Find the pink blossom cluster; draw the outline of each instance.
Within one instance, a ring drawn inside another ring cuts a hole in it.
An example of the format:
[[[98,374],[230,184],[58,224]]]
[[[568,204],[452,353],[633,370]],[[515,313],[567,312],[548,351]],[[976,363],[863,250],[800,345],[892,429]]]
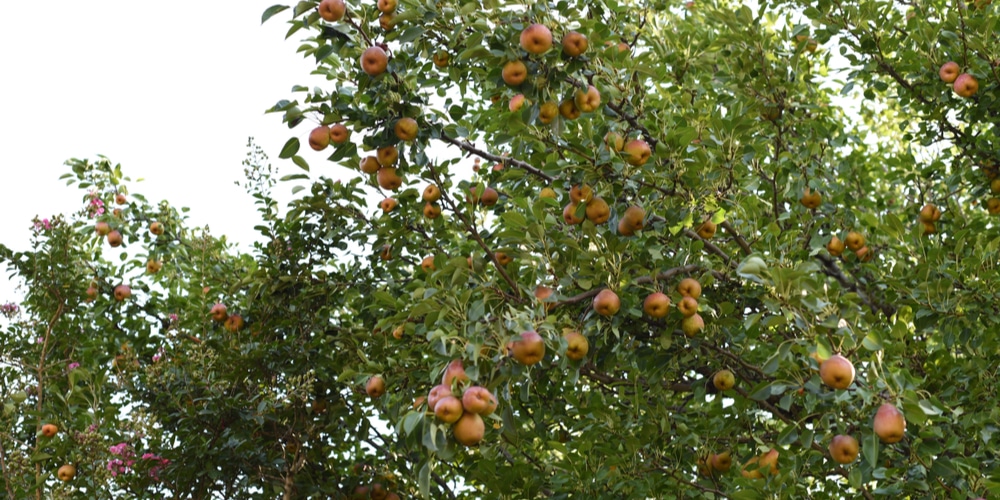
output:
[[[37,232],[44,228],[45,230],[49,230],[52,228],[52,224],[48,218],[45,218],[40,220],[36,219],[34,221],[34,230]]]
[[[109,450],[111,454],[121,456],[121,459],[117,458],[109,460],[107,468],[111,472],[113,477],[117,477],[118,474],[124,474],[130,471],[132,466],[135,464],[134,453],[131,449],[129,444],[124,442],[111,446]]]
[[[18,305],[11,302],[8,302],[0,305],[0,314],[1,314],[9,318],[11,318],[18,313],[19,309]]]
[[[150,476],[155,479],[159,480],[158,474],[165,466],[169,465],[170,461],[152,453],[144,453],[141,458],[144,460],[155,461],[155,463],[150,467],[149,472]]]
[[[79,367],[81,365],[77,362],[72,362],[67,365],[67,371],[72,371]]]
[[[92,218],[99,216],[105,213],[104,203],[97,195],[96,191],[91,191],[90,196],[91,200],[87,208],[88,212]]]
[[[122,457],[112,459],[108,461],[107,469],[111,471],[113,477],[130,472],[136,463],[134,452],[128,443],[123,442],[116,445],[111,446],[109,450],[112,454]],[[163,458],[156,454],[146,452],[139,458],[149,465],[149,475],[155,479],[159,480],[158,473],[170,463],[170,460]]]

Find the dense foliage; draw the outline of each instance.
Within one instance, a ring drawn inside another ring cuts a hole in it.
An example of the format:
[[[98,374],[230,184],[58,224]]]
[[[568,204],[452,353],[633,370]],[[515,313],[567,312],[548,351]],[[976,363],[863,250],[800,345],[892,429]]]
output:
[[[71,160],[66,178],[84,191],[79,213],[36,220],[31,249],[0,247],[0,257],[22,283],[23,298],[4,304],[0,347],[0,469],[8,498],[106,498],[154,496],[185,498],[764,498],[974,498],[1000,492],[1000,465],[996,454],[1000,236],[997,231],[1000,93],[1000,7],[987,0],[764,2],[753,8],[728,2],[564,2],[325,0],[269,8],[262,21],[285,20],[326,84],[300,88],[270,109],[294,134],[277,155],[290,173],[278,178],[265,153],[250,143],[242,182],[257,202],[260,243],[243,253],[206,228],[189,228],[183,210],[146,200],[111,160]],[[277,182],[296,183],[294,202],[281,208],[271,191]],[[462,392],[477,385],[487,389],[481,407]]]

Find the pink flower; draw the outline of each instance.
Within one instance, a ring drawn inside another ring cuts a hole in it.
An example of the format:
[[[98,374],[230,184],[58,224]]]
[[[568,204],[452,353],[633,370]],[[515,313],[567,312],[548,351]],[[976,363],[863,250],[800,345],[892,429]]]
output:
[[[161,359],[161,355],[158,353],[153,355],[152,360],[155,364],[157,362]]]
[[[51,229],[51,224],[48,218],[46,218],[42,220],[42,224],[45,229],[47,230]]]
[[[74,370],[80,366],[80,364],[76,362],[72,362],[68,364],[67,369],[69,371],[70,371]]]
[[[128,450],[129,444],[124,442],[114,445],[110,447],[110,452],[115,455],[132,456],[132,453]]]
[[[171,322],[176,322],[178,319],[178,315],[173,313],[169,315],[169,318]]]

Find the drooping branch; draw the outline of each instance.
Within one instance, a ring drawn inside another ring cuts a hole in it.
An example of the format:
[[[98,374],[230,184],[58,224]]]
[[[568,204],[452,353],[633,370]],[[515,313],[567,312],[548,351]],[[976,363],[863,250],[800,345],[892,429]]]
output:
[[[476,147],[471,143],[467,141],[462,141],[448,136],[442,133],[439,139],[485,159],[522,169],[551,183],[555,178],[543,172],[537,168],[523,161],[500,156],[486,152]]]
[[[681,274],[689,274],[701,269],[701,266],[692,264],[669,269],[656,275],[655,281],[666,280]],[[582,302],[595,296],[606,287],[601,287],[590,290],[555,303],[554,307]],[[655,278],[651,276],[642,276],[633,281],[634,284],[642,284],[653,283]]]
[[[459,209],[457,205],[446,192],[443,188],[441,198],[449,208],[458,218],[466,231],[490,257],[491,261],[502,277],[511,289],[513,294],[511,298],[519,302],[522,301],[520,289],[498,260],[495,254],[482,238],[478,231]],[[435,183],[439,186],[444,186],[436,170],[431,164],[428,167]]]

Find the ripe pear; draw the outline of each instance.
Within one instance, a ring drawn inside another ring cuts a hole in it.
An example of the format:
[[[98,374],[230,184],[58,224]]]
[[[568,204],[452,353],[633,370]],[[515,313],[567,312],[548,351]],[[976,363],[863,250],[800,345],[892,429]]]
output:
[[[582,223],[585,217],[579,217],[576,215],[579,204],[572,202],[565,206],[563,212],[563,216],[564,222],[568,225],[576,225]]]
[[[600,197],[596,197],[587,204],[585,211],[586,218],[594,224],[599,225],[605,223],[610,219],[610,207],[604,199]]]
[[[570,57],[578,57],[586,51],[589,45],[589,42],[586,36],[575,31],[569,31],[562,39],[563,52]]]
[[[224,322],[228,317],[227,308],[224,304],[216,303],[210,310],[210,314],[213,320],[217,322]]]
[[[437,205],[430,203],[426,203],[423,210],[423,214],[425,218],[431,219],[435,219],[439,217],[441,213],[441,208]]]
[[[559,105],[554,102],[548,101],[550,102],[543,103],[539,108],[538,120],[544,124],[550,124],[559,114]]]
[[[528,73],[526,65],[521,60],[516,60],[512,61],[508,61],[504,66],[502,70],[502,78],[507,85],[514,87],[521,85],[527,78]]]
[[[828,386],[835,389],[847,389],[851,384],[855,377],[855,369],[851,361],[839,354],[835,354],[820,364],[820,376],[823,382]]]
[[[463,362],[461,359],[453,359],[447,366],[442,374],[442,384],[450,388],[455,381],[462,382],[467,382],[470,380],[464,369]]]
[[[596,313],[606,317],[614,316],[619,310],[621,305],[620,300],[616,293],[609,289],[603,289],[593,298],[593,307]]]
[[[697,234],[702,238],[706,240],[711,239],[715,235],[717,228],[716,224],[709,219],[706,219],[696,230]]]
[[[377,173],[381,166],[375,156],[367,156],[361,161],[360,166],[361,171],[367,174],[373,174]]]
[[[845,248],[845,243],[834,234],[831,239],[827,246],[827,249],[831,256],[838,257],[844,252]]]
[[[655,318],[662,318],[666,316],[669,310],[670,300],[667,295],[661,292],[654,292],[646,297],[643,304],[644,312],[649,316]]]
[[[704,322],[701,316],[697,314],[684,318],[681,323],[681,328],[685,335],[689,337],[693,337],[698,333],[704,329]]]
[[[57,477],[60,481],[67,482],[71,480],[75,477],[76,473],[76,467],[71,464],[65,464],[58,469],[57,473]]]
[[[744,477],[758,479],[763,478],[763,474],[762,470],[774,475],[778,473],[777,463],[779,456],[777,449],[772,449],[764,454],[750,459],[744,467],[742,473]]]
[[[433,412],[437,404],[442,398],[453,395],[450,384],[441,384],[436,386],[435,386],[430,390],[426,399],[428,405],[428,409]]]
[[[484,387],[478,386],[470,386],[465,390],[462,400],[462,405],[465,411],[479,414],[484,416],[492,414],[497,409],[497,403],[496,399],[489,390]]]
[[[403,117],[397,121],[394,127],[394,132],[397,137],[398,138],[403,141],[411,141],[416,138],[418,131],[418,125],[415,119],[408,117]]]
[[[640,139],[636,139],[629,142],[624,146],[623,151],[626,162],[634,166],[640,166],[645,164],[650,159],[652,152],[649,145],[644,141]]]
[[[859,452],[859,443],[854,437],[846,435],[837,435],[832,439],[828,449],[830,454],[834,461],[841,464],[849,464],[853,462],[857,459]]]
[[[434,410],[435,416],[443,422],[448,423],[454,423],[463,415],[463,406],[461,401],[457,398],[451,395],[448,395],[437,401]]]
[[[567,120],[574,120],[580,117],[581,111],[576,105],[574,101],[568,99],[561,102],[558,107],[560,115]]]
[[[242,329],[244,325],[244,321],[242,317],[238,314],[233,314],[228,317],[224,323],[224,328],[228,331],[233,333],[237,332]]]
[[[433,184],[429,184],[424,190],[422,194],[422,199],[426,202],[430,203],[434,203],[438,201],[441,197],[441,193],[440,189],[437,185]]]
[[[711,455],[709,462],[713,470],[723,473],[727,472],[730,470],[732,463],[732,459],[729,451]]]
[[[812,191],[807,186],[804,190],[803,194],[799,201],[805,207],[813,210],[817,208],[821,205],[822,198],[818,191]]]
[[[520,35],[520,45],[525,51],[536,55],[541,54],[549,50],[553,43],[553,39],[551,31],[545,26],[541,24],[535,23],[525,28]]]
[[[713,378],[713,385],[720,391],[725,391],[733,388],[736,382],[735,375],[728,369],[717,371]]]
[[[685,278],[680,281],[677,287],[677,292],[686,297],[691,297],[694,299],[700,298],[702,288],[699,282],[693,278]]]
[[[589,204],[593,200],[594,194],[593,190],[590,186],[585,184],[581,185],[578,184],[573,186],[570,191],[570,197],[571,201],[578,204],[583,203]]]
[[[533,331],[527,331],[520,334],[520,339],[511,342],[510,347],[511,355],[519,362],[528,366],[533,365],[539,362],[544,358],[545,352],[545,345],[543,340],[537,332]]]
[[[485,435],[485,425],[480,415],[472,412],[465,412],[453,426],[453,431],[456,441],[466,446],[474,446],[481,442]]]
[[[397,170],[395,168],[387,167],[378,168],[377,175],[377,182],[381,188],[393,191],[398,190],[402,183],[401,177],[397,174]]]
[[[421,260],[420,266],[425,273],[429,273],[437,269],[434,263],[434,256],[428,256]]]
[[[692,297],[686,296],[679,302],[677,306],[679,310],[685,318],[690,317],[696,314],[698,310],[698,301]]]
[[[118,230],[113,230],[108,233],[106,237],[108,242],[111,247],[117,247],[121,246],[123,242],[123,238],[121,234]]]
[[[579,332],[574,331],[565,334],[564,337],[567,341],[566,356],[569,360],[578,361],[584,358],[589,351],[589,342],[587,338]]]
[[[373,399],[380,398],[385,392],[385,383],[383,378],[378,375],[370,377],[366,384],[366,388],[365,388],[367,395]]]
[[[845,239],[845,243],[848,248],[853,251],[857,251],[864,246],[866,241],[864,236],[859,233],[854,231],[850,231]]]
[[[873,427],[875,433],[883,443],[890,444],[897,443],[903,439],[906,427],[905,419],[901,411],[895,406],[889,403],[885,403],[880,406],[874,418]]]
[[[625,210],[619,221],[618,231],[624,236],[631,236],[644,227],[644,222],[645,212],[640,206],[631,206]]]
[[[921,222],[927,223],[931,223],[935,222],[939,220],[941,216],[941,210],[934,205],[935,204],[927,203],[921,210],[919,214],[919,218]]]

